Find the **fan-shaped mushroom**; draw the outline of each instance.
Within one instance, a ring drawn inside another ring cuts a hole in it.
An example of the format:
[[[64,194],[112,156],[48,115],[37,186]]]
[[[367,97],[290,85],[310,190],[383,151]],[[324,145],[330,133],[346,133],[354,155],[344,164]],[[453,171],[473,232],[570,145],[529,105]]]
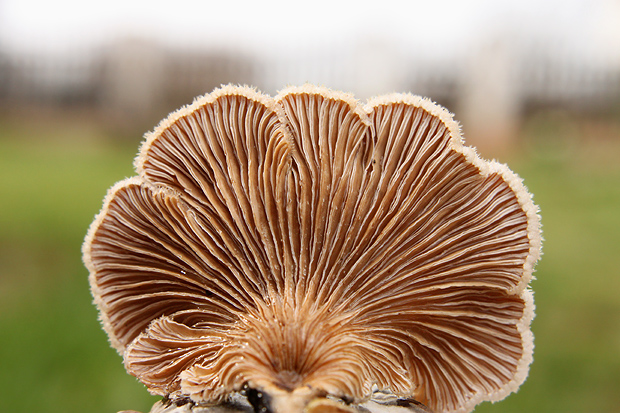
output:
[[[244,395],[256,411],[291,412],[354,411],[380,390],[410,402],[412,412],[421,402],[435,412],[468,412],[481,401],[502,399],[525,380],[532,357],[533,299],[528,286],[541,244],[538,212],[520,179],[501,163],[481,161],[473,149],[463,146],[458,125],[444,109],[423,98],[401,93],[375,98],[362,107],[351,95],[307,85],[285,89],[274,99],[246,87],[225,86],[168,116],[146,139],[135,162],[139,176],[117,183],[110,191],[85,240],[83,252],[95,301],[112,344],[123,355],[127,370],[145,384],[151,393],[166,396],[171,404],[190,401],[197,407],[230,401],[231,395]]]

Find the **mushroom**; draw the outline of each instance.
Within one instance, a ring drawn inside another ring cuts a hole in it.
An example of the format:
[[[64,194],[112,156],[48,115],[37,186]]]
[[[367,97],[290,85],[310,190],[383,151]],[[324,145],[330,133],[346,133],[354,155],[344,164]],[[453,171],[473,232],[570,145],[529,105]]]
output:
[[[481,401],[497,401],[517,390],[528,374],[534,346],[530,326],[534,313],[532,293],[528,287],[542,245],[537,207],[519,178],[504,165],[485,161],[463,144],[458,124],[446,110],[426,99],[403,93],[372,98],[364,107],[349,94],[310,85],[287,88],[273,99],[251,88],[228,85],[171,114],[147,135],[135,162],[138,175],[113,185],[86,238],[82,251],[96,305],[112,346],[122,353],[127,371],[139,379],[153,394],[165,396],[165,405],[197,410],[241,400],[256,412],[349,412],[391,405],[379,396],[387,394],[410,411],[469,412]]]

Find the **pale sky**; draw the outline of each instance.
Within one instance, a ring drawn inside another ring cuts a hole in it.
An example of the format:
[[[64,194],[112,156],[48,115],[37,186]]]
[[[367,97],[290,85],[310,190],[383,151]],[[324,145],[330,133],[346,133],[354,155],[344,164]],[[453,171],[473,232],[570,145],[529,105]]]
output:
[[[612,34],[616,45],[620,46],[620,0],[522,0],[518,1],[468,0],[407,1],[385,0],[368,2],[362,1],[315,0],[311,2],[240,0],[221,1],[189,0],[164,1],[148,0],[110,0],[95,2],[80,0],[0,0],[0,45],[10,50],[63,51],[100,44],[112,39],[129,35],[153,38],[174,46],[232,46],[271,53],[281,48],[346,41],[353,38],[370,39],[377,36],[401,46],[431,53],[454,53],[479,37],[491,35],[499,30],[508,34],[520,32],[532,37],[552,37],[572,42],[594,44]]]

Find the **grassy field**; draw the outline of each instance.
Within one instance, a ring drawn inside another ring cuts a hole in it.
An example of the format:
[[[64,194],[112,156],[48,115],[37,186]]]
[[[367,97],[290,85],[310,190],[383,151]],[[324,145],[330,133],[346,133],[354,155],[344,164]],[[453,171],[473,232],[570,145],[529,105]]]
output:
[[[133,173],[132,162],[140,137],[121,143],[87,123],[20,123],[1,121],[0,128],[0,328],[0,410],[6,412],[112,413],[125,409],[148,411],[154,400],[140,383],[125,373],[120,356],[108,346],[107,337],[100,328],[88,288],[87,273],[81,262],[80,245],[109,185]],[[615,412],[620,408],[620,228],[620,127],[605,123],[590,123],[544,118],[530,121],[525,127],[520,152],[504,160],[523,177],[541,210],[545,241],[543,255],[533,285],[538,313],[533,325],[536,340],[535,358],[529,377],[518,393],[497,404],[482,404],[475,412]]]

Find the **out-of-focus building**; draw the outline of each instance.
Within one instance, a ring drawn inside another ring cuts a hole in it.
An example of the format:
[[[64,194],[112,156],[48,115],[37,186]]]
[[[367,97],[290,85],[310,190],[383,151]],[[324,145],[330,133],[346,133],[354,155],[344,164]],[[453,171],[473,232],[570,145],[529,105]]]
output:
[[[533,110],[552,107],[582,113],[601,111],[620,103],[620,55],[599,50],[599,56],[611,56],[608,60],[584,59],[581,51],[564,42],[521,40],[505,36],[495,36],[453,59],[434,59],[397,46],[386,39],[357,39],[348,43],[322,44],[311,50],[294,48],[267,55],[254,54],[229,48],[177,49],[148,40],[132,38],[112,42],[102,48],[62,55],[46,54],[11,54],[0,51],[0,110],[46,106],[62,110],[89,108],[117,128],[149,128],[168,112],[225,83],[252,84],[271,95],[289,84],[310,82],[348,91],[363,99],[379,94],[402,91],[428,96],[458,113],[458,119],[463,123],[468,142],[498,152],[511,145],[522,117]]]
[[[251,81],[254,69],[252,61],[239,55],[222,50],[182,51],[167,48],[155,42],[132,38],[110,44],[97,56],[97,88],[99,92],[95,102],[103,112],[116,121],[128,124],[135,123],[144,123],[155,115],[160,118],[173,109],[191,102],[195,96],[209,92],[219,85],[242,80]]]
[[[209,92],[219,85],[234,82],[253,83],[257,64],[254,60],[226,50],[173,50],[153,41],[135,38],[128,38],[91,50],[79,50],[69,54],[9,54],[0,52],[0,112],[22,112],[44,107],[60,111],[87,111],[113,129],[138,130],[149,128],[171,110],[191,102],[194,97]]]

